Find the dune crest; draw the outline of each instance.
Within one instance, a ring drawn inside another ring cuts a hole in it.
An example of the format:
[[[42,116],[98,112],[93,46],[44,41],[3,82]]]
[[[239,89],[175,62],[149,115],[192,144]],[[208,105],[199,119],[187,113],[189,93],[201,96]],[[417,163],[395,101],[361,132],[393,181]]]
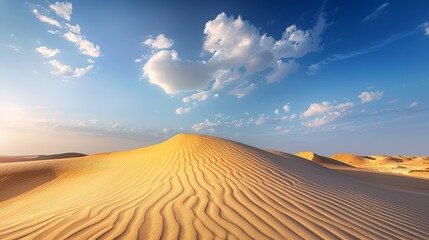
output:
[[[341,161],[337,161],[337,160],[319,155],[316,154],[312,152],[302,152],[294,154],[297,156],[309,160],[318,163],[322,165],[331,167],[333,168],[337,166],[338,167],[352,167],[352,166]]]
[[[346,163],[358,168],[380,172],[398,174],[423,178],[429,179],[429,157],[419,156],[396,156],[380,155],[360,156],[352,154],[337,154],[330,157],[330,158],[335,159],[341,162]]]
[[[338,239],[429,239],[429,210],[423,207],[428,200],[427,196],[420,196],[422,205],[406,201],[410,195],[374,187],[352,179],[317,164],[292,155],[282,156],[235,142],[213,137],[190,134],[180,134],[162,143],[141,149],[78,158],[46,161],[7,163],[0,166],[0,179],[10,179],[0,182],[0,190],[9,185],[8,192],[14,191],[14,186],[24,178],[16,173],[27,169],[48,171],[52,177],[44,179],[40,184],[0,202],[0,239],[152,239]],[[25,176],[37,178],[40,174],[36,171]],[[9,194],[1,190],[0,194]]]
[[[74,158],[86,156],[85,154],[77,153],[60,153],[62,154],[42,155],[20,156],[0,156],[0,163],[14,162],[29,161],[46,160],[55,159],[70,158]]]

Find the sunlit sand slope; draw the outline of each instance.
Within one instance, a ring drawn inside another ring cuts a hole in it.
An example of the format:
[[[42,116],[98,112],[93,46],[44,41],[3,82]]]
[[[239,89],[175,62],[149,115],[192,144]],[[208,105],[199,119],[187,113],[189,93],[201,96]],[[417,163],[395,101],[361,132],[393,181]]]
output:
[[[337,160],[322,156],[316,154],[312,152],[302,152],[294,154],[297,156],[323,165],[334,167],[336,166],[341,167],[352,167],[352,166]]]
[[[392,173],[405,175],[429,179],[429,157],[421,156],[392,156],[382,155],[360,156],[355,155],[351,154],[339,154],[329,157],[337,160],[351,165],[359,168],[376,171],[388,173]]]
[[[284,157],[234,142],[213,137],[180,134],[163,143],[142,149],[70,159],[36,161],[32,162],[6,163],[0,165],[0,239],[178,239],[325,239],[429,239],[429,212],[424,200],[421,204],[409,203],[408,199],[414,195],[382,189],[357,181],[307,160],[292,156]]]

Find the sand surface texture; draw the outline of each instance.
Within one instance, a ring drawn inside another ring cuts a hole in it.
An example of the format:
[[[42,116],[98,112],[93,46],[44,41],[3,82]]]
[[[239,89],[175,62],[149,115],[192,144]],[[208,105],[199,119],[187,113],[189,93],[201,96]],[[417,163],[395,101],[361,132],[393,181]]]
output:
[[[330,157],[332,159],[363,169],[372,170],[381,172],[399,174],[429,179],[429,157],[421,156],[395,156],[381,155],[359,156],[351,154],[337,154]]]
[[[65,159],[4,163],[0,164],[0,239],[212,239],[429,239],[429,195],[424,193],[410,193],[376,186],[332,170],[313,162],[288,154],[280,155],[227,140],[212,137],[188,134],[180,134],[161,144],[135,150]]]

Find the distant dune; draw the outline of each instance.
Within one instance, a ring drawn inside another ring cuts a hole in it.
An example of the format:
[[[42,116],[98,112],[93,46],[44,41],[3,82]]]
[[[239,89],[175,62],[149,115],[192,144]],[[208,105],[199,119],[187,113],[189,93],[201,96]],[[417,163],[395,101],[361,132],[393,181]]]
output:
[[[86,156],[85,154],[77,153],[60,153],[62,154],[42,155],[20,156],[0,156],[0,163],[13,162],[29,161],[44,160],[54,159],[69,158],[73,158]]]
[[[392,156],[382,155],[360,156],[355,155],[351,154],[335,154],[337,155],[330,156],[330,158],[346,163],[358,168],[375,171],[387,173],[391,173],[412,176],[429,179],[429,157],[417,156]]]
[[[325,166],[329,166],[334,167],[336,166],[341,167],[352,167],[352,166],[341,161],[338,161],[334,159],[318,155],[312,152],[299,152],[301,153],[296,153],[295,155],[317,163],[321,164]]]
[[[332,170],[315,163],[290,154],[277,154],[219,138],[190,134],[180,134],[162,143],[140,149],[75,158],[45,161],[31,161],[0,164],[0,239],[205,239],[429,239],[429,192],[412,193],[375,186]]]

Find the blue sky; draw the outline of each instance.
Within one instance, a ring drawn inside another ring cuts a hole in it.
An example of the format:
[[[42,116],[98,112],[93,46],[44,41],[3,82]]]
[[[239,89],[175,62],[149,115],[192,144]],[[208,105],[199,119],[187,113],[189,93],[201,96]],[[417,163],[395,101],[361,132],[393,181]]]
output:
[[[429,87],[429,1],[416,1],[411,4],[403,1],[361,1],[354,3],[339,1],[275,1],[271,3],[256,1],[219,1],[207,3],[200,1],[177,3],[166,1],[75,1],[65,2],[0,0],[0,155],[41,154],[69,151],[92,153],[137,148],[162,141],[180,132],[207,134],[231,139],[262,148],[272,148],[288,152],[311,151],[328,155],[341,152],[374,154],[428,155],[429,117],[427,94]]]

